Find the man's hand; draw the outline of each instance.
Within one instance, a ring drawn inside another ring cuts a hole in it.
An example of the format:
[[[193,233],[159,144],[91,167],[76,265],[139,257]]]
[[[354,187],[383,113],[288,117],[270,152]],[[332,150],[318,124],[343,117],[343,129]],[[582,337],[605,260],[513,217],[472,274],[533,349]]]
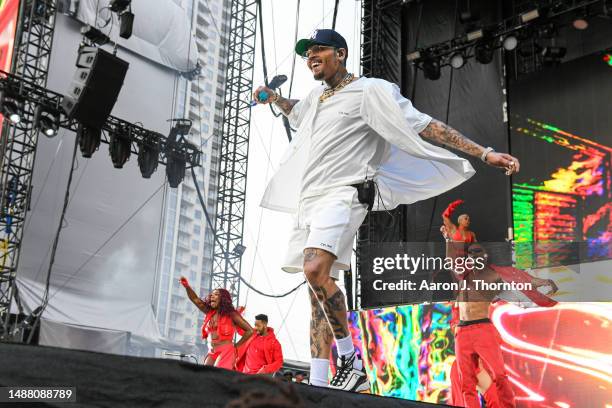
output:
[[[276,93],[273,90],[265,86],[260,86],[254,91],[253,96],[253,100],[254,100],[259,104],[268,104],[275,100],[276,96],[275,97]],[[263,101],[260,99],[259,94],[261,92],[266,92],[268,95],[267,99]]]
[[[532,278],[531,282],[532,286],[534,289],[545,286],[550,286],[551,288],[546,294],[546,295],[550,295],[555,293],[559,290],[555,282],[551,279]]]
[[[520,163],[518,159],[508,154],[491,151],[487,154],[485,159],[487,164],[495,167],[502,168],[506,170],[505,174],[510,175],[519,172],[520,168]]]
[[[181,276],[180,281],[181,285],[185,287],[186,288],[190,287],[190,285],[186,277]]]

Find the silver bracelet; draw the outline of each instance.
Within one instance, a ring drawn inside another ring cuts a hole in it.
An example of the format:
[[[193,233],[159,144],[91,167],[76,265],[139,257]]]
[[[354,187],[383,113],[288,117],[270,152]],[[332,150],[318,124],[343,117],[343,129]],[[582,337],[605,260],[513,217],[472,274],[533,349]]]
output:
[[[486,163],[486,156],[491,152],[495,150],[491,147],[487,147],[483,152],[480,158],[482,161]]]

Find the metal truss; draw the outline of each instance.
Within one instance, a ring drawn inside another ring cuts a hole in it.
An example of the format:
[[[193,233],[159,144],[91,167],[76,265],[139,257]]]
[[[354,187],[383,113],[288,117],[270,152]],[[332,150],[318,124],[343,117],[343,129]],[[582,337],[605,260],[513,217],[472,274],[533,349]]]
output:
[[[361,61],[363,76],[382,78],[399,85],[402,77],[402,44],[401,29],[402,7],[410,1],[392,0],[363,0],[362,27],[362,52]],[[398,209],[387,212],[369,212],[357,233],[356,260],[356,269],[354,275],[356,283],[355,297],[353,307],[358,310],[362,307],[361,288],[361,274],[364,268],[363,264],[368,258],[367,252],[371,243],[382,241],[380,225],[388,225],[395,220],[400,219]]]
[[[221,139],[218,195],[215,226],[216,236],[213,254],[213,265],[210,289],[225,288],[231,293],[234,303],[238,302],[240,287],[241,259],[244,248],[242,243],[247,174],[248,145],[250,130],[250,105],[254,66],[257,13],[258,0],[232,0],[229,33],[226,92],[225,96],[223,129]]]
[[[24,102],[24,111],[19,124],[7,126],[11,131],[5,147],[5,155],[3,156],[2,191],[0,222],[4,236],[2,243],[2,256],[0,260],[0,314],[2,321],[0,328],[0,340],[20,340],[14,336],[19,333],[15,328],[15,322],[10,320],[9,308],[12,300],[15,296],[15,279],[26,213],[28,209],[31,190],[31,182],[38,132],[34,123],[34,110],[39,106],[52,108],[59,112],[63,96],[38,84],[42,81],[28,80],[22,77],[0,71],[0,93],[8,93]],[[158,162],[166,165],[168,157],[178,158],[185,161],[187,167],[199,166],[201,153],[196,147],[181,140],[172,140],[161,134],[112,116],[110,116],[102,127],[101,142],[109,144],[112,134],[118,134],[130,141],[131,152],[137,155],[143,146],[158,152]],[[76,132],[79,125],[77,121],[64,118],[59,124],[63,128]],[[186,125],[190,126],[190,121],[186,121]]]
[[[8,120],[4,120],[2,135],[1,155],[0,194],[0,340],[9,340],[10,306],[16,290],[15,279],[20,252],[24,223],[31,193],[31,185],[38,134],[32,127],[35,107],[33,103],[26,101],[23,107],[21,123],[12,125]],[[46,87],[48,68],[55,26],[56,0],[21,0],[13,58],[12,72],[39,86]]]

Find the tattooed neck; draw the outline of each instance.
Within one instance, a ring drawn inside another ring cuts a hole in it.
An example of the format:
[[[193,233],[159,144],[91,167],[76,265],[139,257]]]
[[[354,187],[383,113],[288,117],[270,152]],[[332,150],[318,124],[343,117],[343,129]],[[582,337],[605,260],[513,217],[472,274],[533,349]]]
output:
[[[329,88],[333,88],[339,84],[345,77],[347,75],[347,71],[345,67],[341,66],[335,74],[329,79],[325,80],[326,83]]]

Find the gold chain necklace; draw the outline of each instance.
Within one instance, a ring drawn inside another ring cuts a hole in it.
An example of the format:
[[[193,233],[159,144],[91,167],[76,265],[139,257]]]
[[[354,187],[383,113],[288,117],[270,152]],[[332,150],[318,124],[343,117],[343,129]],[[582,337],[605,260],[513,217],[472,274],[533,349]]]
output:
[[[319,102],[323,102],[330,97],[335,94],[335,92],[340,90],[353,81],[355,75],[351,73],[347,73],[347,74],[342,81],[332,88],[329,88],[325,89],[321,96],[319,98]]]

